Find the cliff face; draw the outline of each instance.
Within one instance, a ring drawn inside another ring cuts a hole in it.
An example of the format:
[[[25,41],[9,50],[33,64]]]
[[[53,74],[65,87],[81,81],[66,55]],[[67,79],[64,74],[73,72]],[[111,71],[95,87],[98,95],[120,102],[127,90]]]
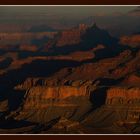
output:
[[[26,93],[24,98],[23,104],[20,108],[17,115],[15,114],[17,113],[13,113],[15,119],[18,120],[22,119],[26,119],[33,122],[47,122],[53,119],[55,119],[59,117],[63,117],[63,116],[67,118],[70,117],[74,119],[78,119],[79,118],[86,112],[90,109],[92,105],[90,102],[89,98],[90,94],[88,88],[85,86],[78,87],[66,86],[50,86],[52,87],[46,86],[35,86],[26,91]],[[9,115],[12,116],[12,115],[13,114]]]
[[[134,104],[132,103],[139,105],[140,101],[140,88],[129,88],[131,89],[123,88],[119,88],[115,87],[113,88],[109,88],[111,89],[107,90],[107,100],[106,98],[107,104],[113,104],[111,105],[116,104]]]
[[[38,87],[33,87],[26,93],[27,95],[24,105],[24,108],[30,109],[34,108],[34,109],[36,108],[41,109],[42,107],[44,108],[49,108],[48,107],[46,104],[46,107],[45,106],[45,100],[47,104],[47,102],[47,100],[55,100],[59,102],[61,102],[58,100],[62,100],[61,101],[71,97],[89,97],[89,95],[88,91],[86,87],[78,87],[80,88],[76,87],[66,86],[54,87],[36,86]],[[63,102],[62,105],[63,107]]]

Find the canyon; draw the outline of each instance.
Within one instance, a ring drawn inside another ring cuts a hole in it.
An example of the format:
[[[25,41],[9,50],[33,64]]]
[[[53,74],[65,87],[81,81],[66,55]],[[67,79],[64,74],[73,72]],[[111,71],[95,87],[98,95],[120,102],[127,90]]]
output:
[[[70,134],[98,134],[96,133],[103,134],[117,134],[140,133],[140,127],[139,123],[140,119],[140,66],[139,62],[140,58],[140,52],[139,43],[140,35],[124,36],[120,38],[113,37],[105,30],[100,28],[94,23],[91,27],[81,24],[73,28],[58,32],[30,34],[25,35],[29,40],[31,42],[36,44],[4,45],[5,44],[0,45],[0,133],[12,133],[33,134],[37,133],[48,134]],[[0,38],[9,39],[19,39],[22,35],[17,34],[13,35],[6,35],[1,33]],[[38,46],[38,42],[44,44]],[[44,40],[44,36],[48,38]],[[33,40],[35,38],[38,40]]]

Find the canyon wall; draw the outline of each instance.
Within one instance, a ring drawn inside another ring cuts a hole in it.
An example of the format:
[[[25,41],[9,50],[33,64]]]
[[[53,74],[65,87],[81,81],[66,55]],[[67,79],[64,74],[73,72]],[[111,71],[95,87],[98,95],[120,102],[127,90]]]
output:
[[[127,88],[115,87],[113,88],[111,88],[107,90],[107,94],[106,103],[109,104],[113,105],[114,103],[114,105],[117,104],[134,104],[139,105],[140,103],[140,88],[129,88],[131,89]]]
[[[51,99],[52,100],[64,100],[71,97],[81,97],[79,96],[89,97],[89,95],[88,91],[86,87],[76,87],[66,86],[54,87],[36,86],[38,87],[33,87],[30,89],[29,90],[27,94],[27,97],[24,104],[24,108],[27,108],[28,109],[33,107],[35,109],[36,107],[41,109],[43,107],[41,106],[45,107],[44,105],[45,105],[45,99],[47,104],[47,100]],[[42,101],[44,101],[44,103],[42,104],[41,105]],[[47,107],[46,105],[46,109]]]
[[[71,118],[75,120],[79,119],[82,116],[91,109],[92,105],[92,104],[89,99],[90,94],[88,88],[85,86],[78,87],[66,86],[50,86],[52,87],[46,86],[33,86],[33,87],[27,90],[26,89],[26,94],[24,96],[23,104],[20,106],[18,111],[14,112],[11,113],[8,117],[9,117],[13,116],[16,120],[25,119],[32,122],[42,122],[42,123],[50,121],[59,117],[62,117]]]

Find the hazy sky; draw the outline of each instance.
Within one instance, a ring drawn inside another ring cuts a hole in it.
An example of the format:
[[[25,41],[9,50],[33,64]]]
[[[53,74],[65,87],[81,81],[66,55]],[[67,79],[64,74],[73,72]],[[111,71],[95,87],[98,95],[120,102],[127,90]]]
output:
[[[132,10],[136,8],[135,6],[64,6],[66,7],[62,6],[24,6],[26,7],[20,6],[14,6],[10,7],[6,6],[7,7],[1,6],[0,7],[0,15],[10,15],[31,14],[35,14],[33,15],[40,14],[45,14],[49,16],[50,15],[65,15],[69,14],[74,16],[75,15],[84,16],[88,15],[88,16],[97,14],[103,14],[120,13],[127,13],[127,12]]]

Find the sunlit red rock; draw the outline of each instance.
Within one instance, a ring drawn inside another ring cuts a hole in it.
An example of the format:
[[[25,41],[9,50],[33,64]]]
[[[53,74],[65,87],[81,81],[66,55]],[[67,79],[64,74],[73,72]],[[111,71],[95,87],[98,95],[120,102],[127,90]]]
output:
[[[116,87],[112,88],[111,88],[107,90],[107,103],[110,104],[118,104],[116,103],[124,104],[135,103],[137,104],[139,100],[140,102],[140,89],[138,88],[129,88],[131,89],[127,88]]]

